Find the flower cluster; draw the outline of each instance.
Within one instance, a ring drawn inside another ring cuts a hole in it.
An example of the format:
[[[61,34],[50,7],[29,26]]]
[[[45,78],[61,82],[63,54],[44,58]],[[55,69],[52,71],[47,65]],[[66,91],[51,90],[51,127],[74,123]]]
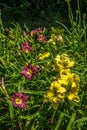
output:
[[[44,102],[50,102],[52,105],[54,109],[58,109],[57,108],[59,104],[64,102],[66,98],[71,101],[78,102],[80,101],[78,94],[79,89],[80,85],[79,86],[80,80],[80,79],[78,75],[74,73],[71,73],[70,66],[71,68],[74,64],[74,61],[69,59],[67,55],[65,54],[61,55],[57,55],[57,57],[55,59],[55,64],[58,68],[59,72],[59,78],[57,78],[57,80],[52,82],[50,87],[46,94],[44,96]]]
[[[47,42],[46,37],[44,34],[44,32],[47,30],[43,29],[42,31],[42,28],[38,27],[40,28],[38,28],[34,30],[28,31],[24,31],[22,32],[23,36],[27,38],[29,42],[33,42],[37,40],[39,42],[45,42],[43,43]]]
[[[30,46],[32,41],[32,39],[34,39],[32,36],[36,35],[37,36],[37,40],[40,42],[46,42],[46,38],[42,33],[42,29],[40,28],[35,29],[37,30],[33,30],[30,32],[23,32],[23,35],[27,38],[28,42],[22,42],[21,47],[22,51],[25,53],[33,53],[34,52],[33,47]],[[15,92],[13,96],[11,98],[12,103],[14,107],[26,108],[26,101],[28,100],[28,96],[23,94],[20,92]],[[28,65],[23,67],[23,68],[20,73],[21,75],[22,73],[23,77],[24,75],[27,80],[31,80],[33,77],[37,75],[37,67],[32,64],[33,63],[28,63]],[[50,54],[49,53],[45,53],[44,56],[44,58],[48,57]],[[40,57],[41,59],[41,56]]]
[[[51,34],[51,37],[48,41],[48,43],[53,43],[51,44],[56,45],[56,43],[63,43],[64,41],[62,35],[60,33],[59,35]]]
[[[43,35],[43,31],[40,27],[36,29],[31,31],[30,35],[31,37],[36,36],[36,40],[40,42],[47,42],[46,38],[47,37]],[[32,42],[32,39],[31,40]]]
[[[31,31],[32,36],[33,35],[37,35],[42,32],[42,29],[40,27],[36,29]]]
[[[62,43],[64,43],[63,34],[64,34],[64,30],[57,28],[52,27],[51,30],[51,34],[50,39],[46,42],[51,43],[54,45]]]
[[[55,61],[48,62],[47,65],[49,67],[51,67],[51,63],[55,63],[52,66],[55,71],[57,71],[58,75],[58,76],[55,80],[51,82],[49,90],[48,90],[44,96],[44,102],[50,102],[54,109],[58,109],[57,108],[59,104],[64,102],[67,98],[69,101],[73,101],[78,103],[80,100],[78,94],[80,86],[80,80],[79,76],[75,73],[72,73],[70,68],[74,66],[74,61],[67,56],[67,54],[60,54],[62,55],[57,55],[54,60]],[[23,53],[29,53],[32,55],[24,55],[27,56],[31,56],[27,58],[31,58],[31,62],[33,59],[33,53],[34,55],[34,59],[36,55],[37,56],[36,59],[38,58],[38,60],[44,60],[50,56],[51,54],[50,52],[46,51],[46,47],[49,47],[49,45],[48,43],[53,43],[54,45],[58,42],[59,43],[63,43],[64,41],[62,37],[62,33],[57,33],[56,30],[52,29],[54,33],[51,36],[51,37],[47,42],[46,38],[46,36],[44,36],[44,32],[40,27],[36,29],[28,32],[23,32],[24,36],[25,36],[26,40],[22,42],[21,47]],[[29,61],[28,65],[24,66],[22,70],[21,69],[20,74],[24,76],[27,80],[31,80],[33,78],[37,76],[37,70],[40,65],[34,65]],[[14,107],[26,108],[26,101],[28,100],[28,96],[23,94],[22,92],[15,92],[13,96],[12,95],[11,100],[12,102]],[[36,53],[34,54],[35,51],[37,51],[37,48],[41,50],[40,51],[39,55]],[[41,43],[45,43],[46,41],[47,43],[48,44],[43,44],[43,47],[41,47]],[[39,61],[39,64],[42,63],[43,63],[43,61]],[[44,45],[45,47],[45,52],[44,49]],[[43,68],[45,67],[43,66],[42,66]],[[34,44],[37,43],[39,44]],[[40,52],[42,51],[43,53]],[[40,69],[42,69],[41,67]],[[39,72],[38,74],[40,74]],[[53,58],[52,59],[53,61]]]

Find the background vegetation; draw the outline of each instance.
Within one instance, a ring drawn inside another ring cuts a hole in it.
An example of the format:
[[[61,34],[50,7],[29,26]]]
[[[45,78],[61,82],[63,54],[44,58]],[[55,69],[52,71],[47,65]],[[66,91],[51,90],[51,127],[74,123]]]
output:
[[[39,26],[51,27],[51,25],[56,26],[55,20],[59,20],[67,25],[69,24],[68,13],[67,6],[67,2],[66,4],[65,0],[17,0],[0,0],[0,7],[2,14],[3,25],[10,26],[12,22],[18,23],[22,25],[22,27],[24,22],[29,28],[35,27],[35,28]],[[86,13],[87,11],[87,1],[85,0],[80,0],[80,8],[82,13]],[[71,2],[71,6],[73,10],[74,15],[76,10],[77,4],[76,0],[72,0]]]
[[[60,130],[87,130],[87,20],[86,16],[87,10],[87,1],[85,0],[79,2],[79,0],[48,0],[18,0],[20,1],[14,0],[10,0],[6,1],[2,0],[0,2],[1,15],[0,22],[0,81],[0,130]],[[58,76],[59,72],[57,73],[51,68],[54,62],[54,59],[57,54],[61,54],[65,53],[74,61],[75,65],[71,70],[73,74],[74,73],[78,74],[80,78],[80,82],[79,93],[80,102],[76,103],[76,102],[66,100],[60,104],[57,110],[53,109],[50,102],[46,103],[43,102],[43,97],[47,90],[49,90],[51,82],[55,80],[56,76]],[[18,91],[21,92],[29,96],[29,100],[27,101],[27,105],[26,109],[22,109],[17,107],[14,107],[10,99],[14,93]],[[20,72],[25,64],[26,66],[28,62],[30,62],[38,67],[38,74],[40,75],[31,80],[27,80],[24,76],[20,75]],[[36,29],[37,27],[41,27],[42,31],[40,35],[45,37],[47,41],[45,43],[37,40],[38,36],[32,35],[32,29]],[[29,43],[34,50],[33,54],[23,52],[22,48],[21,46],[23,42]],[[45,59],[41,61],[39,60],[38,55],[43,52],[46,52],[49,51],[51,55],[48,59]],[[51,39],[51,43],[47,42]],[[59,40],[58,36],[61,36]]]

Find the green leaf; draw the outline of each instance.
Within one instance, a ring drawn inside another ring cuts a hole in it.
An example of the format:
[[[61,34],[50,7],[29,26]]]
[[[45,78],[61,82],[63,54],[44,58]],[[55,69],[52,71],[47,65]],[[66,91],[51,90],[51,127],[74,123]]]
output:
[[[66,130],[72,130],[72,126],[74,122],[76,115],[76,113],[72,113],[72,116],[70,121],[67,126]]]
[[[62,122],[64,115],[64,113],[61,113],[59,117],[55,127],[54,130],[58,130]]]
[[[7,100],[9,106],[10,118],[13,119],[14,117],[14,110],[12,104],[13,103],[9,100]]]
[[[21,116],[20,114],[19,118],[24,119],[29,121],[33,119],[38,116],[39,116],[39,112],[36,112],[36,113],[29,116],[30,115],[25,116]]]
[[[84,118],[81,118],[75,121],[74,124],[74,125],[78,127],[83,125],[86,120],[87,122],[87,117],[82,117]]]
[[[24,90],[23,92],[27,94],[33,94],[38,95],[38,94],[42,95],[46,92],[44,91],[35,91],[27,90],[29,91]]]

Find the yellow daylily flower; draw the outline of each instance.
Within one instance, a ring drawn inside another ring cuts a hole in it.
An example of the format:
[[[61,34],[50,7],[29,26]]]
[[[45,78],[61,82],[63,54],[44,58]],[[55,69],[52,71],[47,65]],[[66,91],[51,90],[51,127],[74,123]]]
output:
[[[68,82],[67,78],[66,78],[62,77],[64,78],[59,78],[57,81],[60,86],[66,88],[67,88],[68,84]],[[66,75],[65,77],[67,77]]]
[[[75,74],[76,73],[72,73],[72,81],[78,83],[80,82],[80,79],[79,75]]]
[[[51,86],[50,89],[47,91],[47,93],[44,95],[44,102],[50,102],[51,104],[54,104],[54,106],[52,105],[55,110],[60,102],[61,103],[64,102],[65,92],[66,92],[66,89],[58,85],[57,81],[54,81],[51,83]],[[54,107],[55,106],[55,107]]]
[[[55,45],[57,40],[57,36],[54,34],[52,34],[50,40],[49,38],[48,43],[53,43],[51,44]]]
[[[65,93],[66,91],[67,90],[63,87],[62,87],[60,83],[56,81],[53,81],[51,84],[50,88],[53,92],[54,90],[54,94],[56,91],[57,94],[61,93]]]
[[[48,90],[46,94],[44,96],[44,102],[48,102],[51,101],[54,95],[55,94],[51,93],[53,92]]]
[[[71,73],[71,72],[69,68],[67,69],[61,69],[60,71],[60,75],[61,77],[67,75],[69,75],[70,77]]]
[[[44,59],[49,57],[50,55],[50,53],[48,52],[43,53],[41,54],[40,52],[39,56],[39,60],[44,60]]]
[[[50,88],[52,91],[54,87],[57,88],[59,88],[59,85],[57,81],[53,81],[51,84]]]
[[[66,54],[61,54],[63,55],[57,55],[55,59],[55,63],[59,69],[69,68],[73,66],[74,65],[74,61],[69,59]]]

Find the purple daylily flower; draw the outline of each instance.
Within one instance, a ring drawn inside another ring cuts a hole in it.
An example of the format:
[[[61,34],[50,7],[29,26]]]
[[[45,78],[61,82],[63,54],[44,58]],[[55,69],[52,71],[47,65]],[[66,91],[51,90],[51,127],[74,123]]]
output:
[[[23,70],[19,73],[21,73],[23,75],[29,80],[34,76],[36,75],[37,67],[32,65],[33,64],[29,63],[28,66],[24,66]]]
[[[36,35],[42,32],[42,29],[40,27],[36,29],[31,31],[31,34],[35,35],[36,33]]]
[[[22,45],[22,51],[24,51],[26,53],[30,52],[31,54],[33,52],[33,48],[31,47],[30,47],[29,43],[23,42]]]
[[[38,38],[39,42],[46,42],[46,36],[40,35],[38,35],[37,40]]]
[[[19,107],[23,109],[27,108],[26,107],[26,101],[28,100],[29,96],[27,95],[25,95],[20,92],[15,92],[13,96],[12,96],[10,100],[11,100],[14,107]]]

